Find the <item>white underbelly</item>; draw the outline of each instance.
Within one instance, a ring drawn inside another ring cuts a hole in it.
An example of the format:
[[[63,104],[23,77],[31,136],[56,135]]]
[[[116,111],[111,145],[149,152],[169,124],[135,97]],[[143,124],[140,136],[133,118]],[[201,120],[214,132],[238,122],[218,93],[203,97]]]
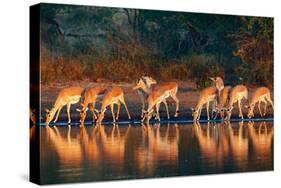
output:
[[[78,103],[80,100],[81,96],[79,95],[75,96],[68,97],[68,103],[73,104]]]

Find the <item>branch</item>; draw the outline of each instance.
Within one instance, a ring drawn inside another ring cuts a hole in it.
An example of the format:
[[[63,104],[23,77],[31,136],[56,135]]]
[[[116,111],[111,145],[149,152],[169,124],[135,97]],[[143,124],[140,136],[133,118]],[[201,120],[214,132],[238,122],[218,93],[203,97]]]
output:
[[[66,33],[62,28],[59,23],[59,22],[54,19],[48,19],[48,23],[55,26],[58,31],[59,34],[63,37],[72,37],[76,38],[87,37],[105,37],[106,35],[106,33],[104,32],[100,33],[86,34],[72,33],[70,32]]]
[[[132,22],[130,16],[129,10],[124,8],[125,14],[126,14],[128,19],[128,22],[131,26]]]

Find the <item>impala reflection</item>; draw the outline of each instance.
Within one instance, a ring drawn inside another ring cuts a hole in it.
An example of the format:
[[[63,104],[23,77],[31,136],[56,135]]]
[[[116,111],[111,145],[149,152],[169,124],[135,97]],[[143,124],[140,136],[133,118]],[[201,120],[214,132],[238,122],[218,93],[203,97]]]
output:
[[[136,152],[136,159],[138,171],[140,176],[150,176],[154,174],[156,169],[158,168],[159,162],[164,162],[171,166],[177,166],[178,162],[179,144],[178,145],[179,139],[179,130],[177,124],[173,126],[168,125],[163,127],[156,123],[153,127],[151,124],[143,125],[142,130],[142,138],[141,143]]]

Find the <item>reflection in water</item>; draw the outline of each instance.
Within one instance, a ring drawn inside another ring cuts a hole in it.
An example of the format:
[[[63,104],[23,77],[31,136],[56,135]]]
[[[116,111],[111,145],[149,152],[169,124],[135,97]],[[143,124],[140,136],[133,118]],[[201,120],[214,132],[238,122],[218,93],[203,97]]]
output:
[[[273,122],[261,122],[257,127],[253,122],[247,123],[235,123],[217,124],[213,123],[209,124],[179,125],[159,125],[127,126],[121,125],[105,126],[101,125],[94,127],[47,127],[41,128],[41,161],[42,183],[52,183],[86,181],[117,179],[149,177],[199,174],[229,172],[249,171],[260,170],[269,170],[273,169]]]
[[[160,130],[160,124],[155,124],[157,125],[151,126],[152,125],[143,126],[142,133],[142,138],[141,145],[136,151],[136,163],[138,167],[137,171],[140,177],[151,176],[155,173],[155,169],[160,168],[160,165],[167,164],[165,165],[177,166],[178,162],[178,149],[179,131],[177,125],[173,126],[168,125]]]
[[[229,124],[228,128],[229,132],[230,143],[231,149],[233,156],[233,158],[238,167],[242,170],[246,170],[247,166],[248,158],[248,141],[247,130],[244,129],[244,126],[242,121],[238,123],[238,131],[237,129],[235,130],[229,122]]]
[[[213,163],[215,163],[218,168],[222,166],[223,162],[224,156],[228,154],[229,150],[229,146],[227,142],[227,138],[225,134],[224,133],[224,127],[220,127],[215,123],[212,125],[208,124],[202,128],[200,124],[199,125],[198,123],[194,125],[194,132],[197,138],[200,147],[201,155],[201,159],[207,161],[209,165]]]
[[[249,135],[252,139],[251,140],[254,150],[254,154],[258,159],[259,157],[260,161],[259,165],[262,166],[267,166],[267,163],[270,161],[268,160],[273,158],[273,141],[274,131],[274,127],[268,127],[267,123],[266,122],[262,122],[256,123],[255,124],[258,124],[258,126],[255,126],[254,123],[255,122],[251,122],[248,127],[249,131]]]

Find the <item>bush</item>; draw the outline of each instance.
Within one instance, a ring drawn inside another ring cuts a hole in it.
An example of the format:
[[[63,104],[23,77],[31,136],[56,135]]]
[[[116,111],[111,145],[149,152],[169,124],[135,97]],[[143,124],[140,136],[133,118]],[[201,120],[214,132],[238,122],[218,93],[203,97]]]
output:
[[[81,62],[77,59],[67,59],[60,57],[56,58],[42,57],[41,60],[41,82],[44,84],[50,84],[54,82],[63,82],[77,80],[81,80],[83,77],[83,70]]]
[[[273,86],[273,62],[269,60],[262,60],[258,61],[254,64],[248,64],[244,63],[240,66],[235,69],[236,74],[243,79],[243,81],[247,83],[248,84],[255,84],[264,85],[272,88]]]
[[[214,56],[204,55],[196,55],[189,57],[185,57],[179,60],[165,60],[157,61],[150,57],[145,57],[139,58],[133,62],[130,62],[119,59],[114,59],[109,57],[97,56],[83,56],[70,58],[68,57],[54,57],[45,52],[46,53],[42,53],[41,74],[41,80],[43,84],[47,84],[88,79],[92,81],[96,81],[99,78],[105,79],[117,82],[118,81],[134,81],[143,75],[149,75],[158,80],[169,81],[175,79],[182,80],[191,79],[195,79],[197,84],[198,88],[206,87],[210,85],[209,77],[219,75],[223,76],[223,69],[218,64]]]
[[[224,70],[222,66],[220,66],[217,60],[214,56],[208,55],[194,55],[189,59],[187,63],[191,73],[190,75],[190,79],[194,79],[196,82],[198,88],[202,88],[207,87],[211,85],[211,80],[208,78],[214,76],[219,76],[224,77]]]

